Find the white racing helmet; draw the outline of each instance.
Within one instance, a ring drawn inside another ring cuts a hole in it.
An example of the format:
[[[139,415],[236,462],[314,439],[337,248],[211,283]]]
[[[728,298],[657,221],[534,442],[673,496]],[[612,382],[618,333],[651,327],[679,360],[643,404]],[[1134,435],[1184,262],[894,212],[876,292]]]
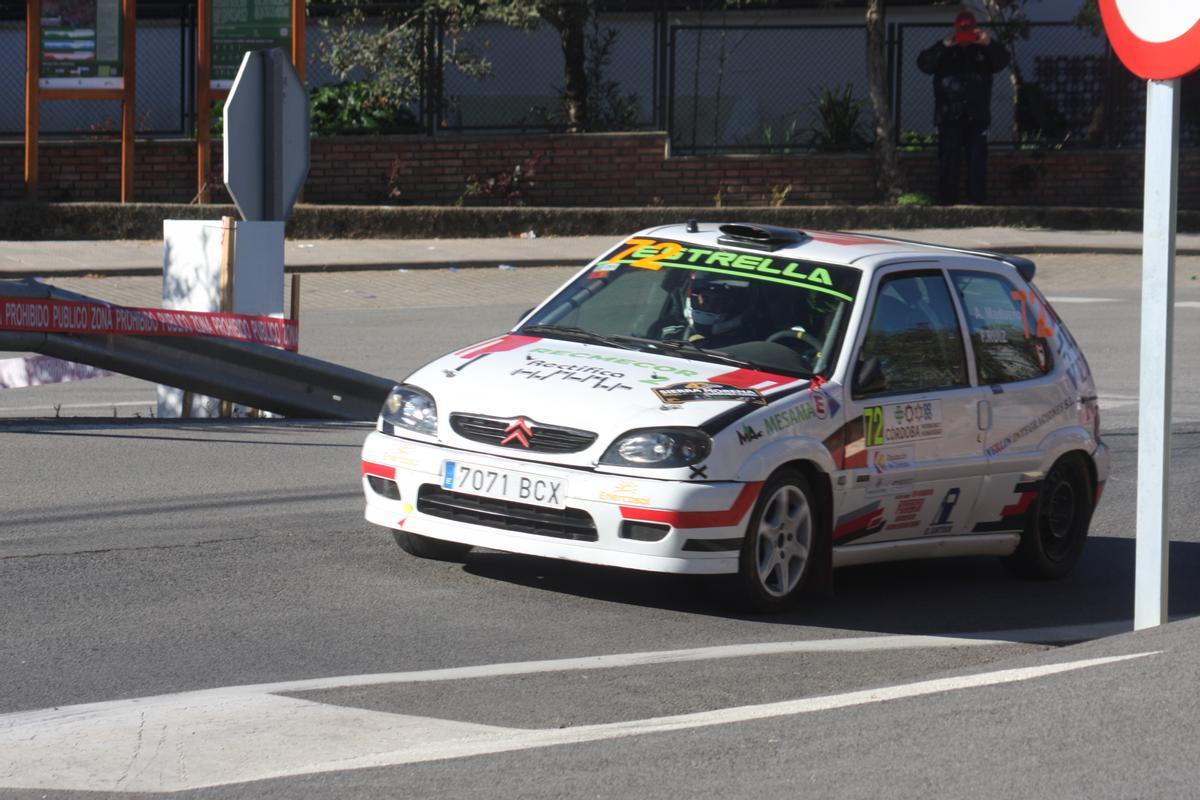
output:
[[[749,281],[726,278],[699,273],[693,275],[688,287],[684,308],[684,316],[689,326],[702,336],[720,335],[736,329],[741,325],[750,300]]]

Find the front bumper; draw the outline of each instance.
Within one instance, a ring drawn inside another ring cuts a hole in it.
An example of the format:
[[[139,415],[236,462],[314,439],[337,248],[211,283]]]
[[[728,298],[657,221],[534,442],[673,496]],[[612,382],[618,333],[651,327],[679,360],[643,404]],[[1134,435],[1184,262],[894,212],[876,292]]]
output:
[[[408,440],[375,432],[369,435],[362,450],[362,479],[368,522],[429,537],[496,550],[656,572],[696,574],[736,573],[743,532],[762,483],[677,481],[596,473],[587,470],[493,456]],[[566,512],[447,492],[441,486],[444,461],[463,460],[486,467],[514,470],[566,481]],[[647,523],[663,536],[655,542],[630,538],[630,523]]]

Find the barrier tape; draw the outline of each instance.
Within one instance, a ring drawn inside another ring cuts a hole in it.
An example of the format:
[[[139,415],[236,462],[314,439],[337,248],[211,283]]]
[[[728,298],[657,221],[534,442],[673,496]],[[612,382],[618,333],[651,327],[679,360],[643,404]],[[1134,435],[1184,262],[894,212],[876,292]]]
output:
[[[108,334],[162,336],[208,336],[250,342],[294,351],[298,349],[298,321],[281,318],[238,314],[126,307],[109,304],[62,300],[0,297],[0,330],[82,334]]]

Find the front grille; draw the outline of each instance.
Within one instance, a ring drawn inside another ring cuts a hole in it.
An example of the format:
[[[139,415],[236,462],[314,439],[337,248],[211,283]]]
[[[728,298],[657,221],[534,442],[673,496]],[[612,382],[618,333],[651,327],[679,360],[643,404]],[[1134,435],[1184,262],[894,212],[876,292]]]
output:
[[[554,509],[449,491],[433,484],[424,484],[419,488],[417,508],[421,513],[440,518],[497,528],[503,530],[581,541],[596,541],[598,537],[591,515],[579,509]]]
[[[517,438],[512,438],[502,446],[525,450],[555,453],[572,453],[587,449],[596,439],[596,433],[569,428],[542,424],[526,418],[500,418],[454,413],[450,415],[451,428],[459,435],[471,440],[500,447],[505,439],[510,437],[514,423],[522,419],[528,424],[531,435],[527,436],[528,448]]]

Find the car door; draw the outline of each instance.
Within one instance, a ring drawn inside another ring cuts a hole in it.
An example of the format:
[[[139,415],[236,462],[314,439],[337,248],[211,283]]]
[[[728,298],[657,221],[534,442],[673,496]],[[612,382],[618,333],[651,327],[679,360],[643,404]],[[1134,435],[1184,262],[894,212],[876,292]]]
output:
[[[915,269],[908,265],[900,269],[882,270],[874,276],[867,314],[856,341],[846,395],[847,419],[851,420],[843,457],[845,495],[834,525],[834,545],[842,546],[964,533],[986,471],[978,406],[984,391],[974,385],[962,326],[945,272],[939,268]]]
[[[1055,424],[1076,411],[1078,392],[1072,392],[1056,365],[1051,321],[1034,292],[1018,276],[982,269],[952,269],[949,274],[965,316],[980,385],[985,386],[984,418],[988,423],[984,441],[987,473],[973,529],[980,533],[1023,529],[1027,512],[1037,496],[1044,456],[1039,443]]]

